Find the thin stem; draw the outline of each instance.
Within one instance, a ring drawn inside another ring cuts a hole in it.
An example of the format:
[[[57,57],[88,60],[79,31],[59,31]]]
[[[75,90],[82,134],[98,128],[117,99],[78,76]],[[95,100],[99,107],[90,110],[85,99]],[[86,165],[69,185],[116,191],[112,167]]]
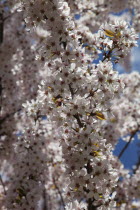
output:
[[[64,210],[65,210],[65,203],[61,192],[55,181],[54,177],[53,180],[55,186],[57,190],[59,195],[60,195],[62,206],[63,204]]]
[[[2,123],[16,113],[22,110],[20,109],[18,109],[18,110],[12,113],[8,114],[2,118],[0,118],[0,125]]]
[[[74,92],[72,86],[71,88],[71,84],[69,84],[69,87],[71,94],[73,100],[74,95]]]
[[[97,210],[99,206],[100,207],[102,204],[100,204],[96,206],[93,205],[94,199],[90,199],[92,198],[88,199],[88,210]]]
[[[6,195],[6,191],[4,183],[0,174],[0,181],[2,185],[4,192],[5,196]]]
[[[44,186],[43,195],[43,210],[48,210],[47,202],[46,191],[46,190]]]
[[[0,112],[1,114],[2,102],[2,89],[3,91],[2,82],[2,78],[0,76]]]
[[[107,59],[111,58],[111,57],[113,50],[117,47],[116,44],[113,48],[108,51],[108,53],[105,53],[105,55],[103,59],[102,58],[102,62],[106,60]]]
[[[6,17],[2,19],[5,21],[10,18],[14,15],[19,13],[18,10],[19,9],[18,7],[15,11]]]
[[[129,140],[123,148],[119,154],[118,156],[119,160],[123,154],[128,147],[136,133],[137,133],[138,129],[132,133],[129,139]]]
[[[105,53],[105,56],[102,61],[102,62],[105,61],[105,60],[110,58],[113,50],[114,48],[110,50],[109,51],[106,55]]]
[[[81,122],[78,112],[77,114],[73,115],[77,121],[78,124],[80,128],[81,128],[85,125]]]
[[[135,166],[136,166],[133,171],[133,174],[136,174],[136,172],[138,169],[140,165],[140,157],[139,155],[138,160]]]
[[[98,87],[97,89],[93,91],[92,89],[89,94],[86,98],[86,99],[90,97],[93,97],[94,96],[94,92],[95,94],[98,90]]]
[[[0,44],[2,44],[3,40],[3,36],[4,26],[4,22],[3,15],[4,14],[0,13]]]

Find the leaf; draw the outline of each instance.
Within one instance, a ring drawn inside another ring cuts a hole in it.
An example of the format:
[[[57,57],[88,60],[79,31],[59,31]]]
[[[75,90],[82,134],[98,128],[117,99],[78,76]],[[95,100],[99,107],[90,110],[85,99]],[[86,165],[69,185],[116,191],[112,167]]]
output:
[[[88,112],[87,111],[86,115],[89,116],[92,114]]]
[[[18,188],[17,191],[20,199],[21,198],[24,196],[26,196],[26,193],[24,189],[22,188]]]
[[[98,147],[100,146],[96,143],[93,143],[94,146]]]
[[[55,185],[51,185],[51,189],[56,189],[56,186]]]
[[[113,37],[115,36],[115,33],[113,31],[105,29],[103,29],[105,33],[106,36]]]
[[[99,157],[100,155],[100,151],[94,151],[89,154],[92,155],[94,157]]]
[[[116,35],[117,38],[121,36],[121,32],[119,31]]]
[[[112,118],[111,117],[110,122],[114,123],[118,121],[114,118]]]
[[[105,116],[100,112],[95,112],[95,116],[99,119],[101,120],[105,120]]]
[[[105,33],[106,36],[119,38],[120,36],[121,38],[121,32],[119,31],[115,33],[113,31],[105,29],[103,29]]]
[[[100,112],[96,111],[94,114],[93,112],[89,113],[87,111],[86,115],[89,116],[94,116],[101,120],[106,120],[104,114],[103,114]]]

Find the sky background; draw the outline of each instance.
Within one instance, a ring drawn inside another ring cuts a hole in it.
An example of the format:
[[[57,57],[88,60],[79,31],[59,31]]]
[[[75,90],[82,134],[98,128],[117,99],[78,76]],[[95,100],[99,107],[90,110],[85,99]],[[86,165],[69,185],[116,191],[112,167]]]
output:
[[[134,165],[137,163],[140,152],[140,140],[138,140],[137,136],[135,136],[134,141],[131,142],[129,146],[123,154],[120,160],[124,165],[125,168],[132,170]],[[139,39],[138,43],[138,47],[134,47],[132,50],[131,55],[131,63],[132,71],[138,71],[140,74],[140,39]],[[124,146],[125,146],[126,142],[120,139],[117,145],[116,146],[114,153],[117,157],[118,155]],[[117,65],[116,68],[119,72],[120,74],[125,73],[123,66],[119,65]],[[138,36],[140,37],[140,35]]]
[[[125,168],[132,170],[134,165],[137,163],[140,152],[140,140],[138,140],[137,135],[135,135],[134,140],[135,141],[132,141],[126,151],[125,151],[120,159],[122,163],[123,163]],[[114,64],[114,69],[118,71],[121,74],[125,73],[129,73],[133,71],[138,71],[140,74],[140,36],[139,34],[138,47],[136,47],[132,48],[130,56],[130,72],[126,72],[126,68],[125,70],[123,63],[122,66],[119,62],[119,64]],[[126,142],[121,139],[119,139],[119,141],[114,151],[114,155],[118,156],[120,152],[127,142]],[[93,63],[98,64],[101,59],[102,61],[103,55],[101,54],[99,54],[99,57],[93,61]],[[124,59],[124,65],[126,61]],[[138,145],[139,143],[139,147]]]

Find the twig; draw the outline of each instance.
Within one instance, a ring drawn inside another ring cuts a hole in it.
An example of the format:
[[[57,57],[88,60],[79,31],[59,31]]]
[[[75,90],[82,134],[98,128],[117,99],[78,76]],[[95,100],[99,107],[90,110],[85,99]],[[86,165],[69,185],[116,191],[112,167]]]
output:
[[[97,210],[99,206],[100,207],[102,204],[100,204],[95,206],[93,205],[94,199],[90,199],[92,198],[88,199],[88,208],[86,209],[91,210]]]
[[[7,115],[2,118],[0,118],[0,125],[2,123],[9,118],[18,112],[22,110],[23,109],[18,109],[18,110],[9,114],[5,114]]]
[[[73,115],[75,117],[80,128],[81,128],[85,125],[81,122],[78,112],[77,114]]]
[[[74,95],[74,92],[72,86],[71,88],[71,84],[69,84],[69,87],[71,94],[73,100]]]
[[[110,58],[113,50],[114,48],[110,50],[109,51],[107,54],[106,53],[103,59],[102,58],[102,62],[105,61],[105,60]]]
[[[139,155],[138,160],[136,164],[134,169],[133,170],[133,174],[136,174],[136,172],[138,169],[140,165],[140,157]]]
[[[47,200],[46,195],[46,190],[44,186],[43,195],[43,210],[48,210]]]
[[[107,59],[111,58],[113,50],[116,48],[116,44],[113,48],[108,51],[108,53],[105,52],[104,58],[102,59],[102,63],[103,62]]]
[[[93,206],[92,202],[93,204],[93,200],[92,199],[88,199],[88,210],[96,210],[98,208],[94,206]]]
[[[98,87],[97,89],[93,91],[92,89],[89,94],[86,98],[86,99],[90,97],[93,97],[95,92],[99,91],[98,90]]]
[[[0,181],[2,185],[4,192],[5,196],[6,195],[6,191],[4,183],[0,174]]]
[[[3,15],[4,14],[0,13],[0,44],[2,44],[3,40],[3,36],[4,24],[4,20]]]
[[[6,17],[5,16],[4,18],[2,13],[0,13],[0,44],[4,43],[3,42],[3,38],[4,28],[4,22],[12,16],[18,13],[18,10],[17,12],[18,8],[14,13],[12,13]]]
[[[137,133],[138,129],[132,133],[130,137],[128,142],[127,143],[123,148],[119,154],[118,156],[119,160],[123,154],[131,142],[136,133]]]
[[[3,22],[4,21],[10,18],[14,15],[19,13],[18,10],[19,8],[20,10],[20,7],[18,8],[12,13],[7,16],[8,17],[3,18]]]
[[[2,82],[2,78],[0,76],[0,111],[1,113],[2,103],[2,89],[3,91]],[[1,116],[1,115],[0,114],[0,116]]]
[[[53,180],[55,186],[57,190],[59,195],[60,195],[62,206],[63,204],[64,210],[65,210],[65,204],[61,191],[60,192],[59,188],[56,183],[54,177]]]

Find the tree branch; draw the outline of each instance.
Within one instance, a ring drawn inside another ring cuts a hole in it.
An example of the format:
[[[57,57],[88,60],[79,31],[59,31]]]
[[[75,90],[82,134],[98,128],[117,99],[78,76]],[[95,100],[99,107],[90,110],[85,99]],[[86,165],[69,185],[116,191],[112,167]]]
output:
[[[0,174],[0,181],[4,191],[5,196],[6,195],[6,191],[4,183]]]
[[[60,195],[62,206],[63,204],[64,210],[65,210],[65,203],[61,192],[55,181],[54,177],[53,180],[55,186],[57,190],[59,195]]]
[[[3,41],[3,37],[4,23],[3,14],[1,12],[0,14],[0,43],[1,45]]]
[[[134,169],[133,170],[133,174],[136,174],[136,172],[138,169],[140,165],[140,157],[139,155],[138,160],[136,164]]]
[[[12,116],[16,113],[22,110],[20,109],[18,109],[18,110],[9,114],[5,114],[7,115],[2,118],[0,118],[0,124],[1,124],[6,120]]]
[[[81,128],[85,125],[81,122],[78,112],[77,114],[73,115],[77,121],[78,124],[80,128]]]
[[[44,185],[43,196],[43,208],[41,209],[45,210],[49,210],[47,204],[46,191],[45,187]]]
[[[74,92],[72,86],[71,88],[71,84],[69,84],[69,87],[71,94],[73,100],[74,95]]]
[[[119,154],[118,156],[119,160],[123,154],[128,147],[136,133],[137,133],[138,129],[136,131],[132,132],[131,136],[130,136],[129,140],[123,148]]]

